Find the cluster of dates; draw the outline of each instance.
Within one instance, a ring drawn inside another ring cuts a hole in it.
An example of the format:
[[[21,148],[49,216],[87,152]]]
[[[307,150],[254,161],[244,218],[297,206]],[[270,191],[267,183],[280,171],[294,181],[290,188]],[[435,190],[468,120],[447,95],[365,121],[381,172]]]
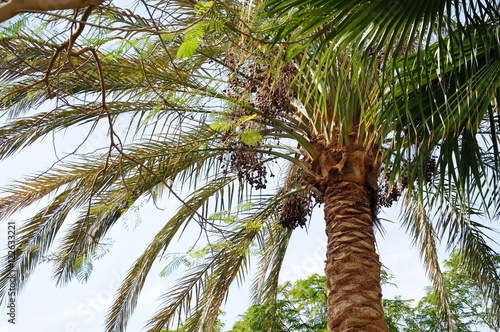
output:
[[[405,171],[398,184],[390,186],[390,177],[392,170],[393,165],[389,166],[386,172],[383,176],[379,182],[378,197],[378,204],[383,207],[391,207],[399,198],[404,190],[408,188],[409,182],[409,172],[408,174],[409,162],[404,160],[399,167]],[[431,156],[428,160],[426,165],[425,174],[425,181],[430,184],[433,180],[437,171],[436,166],[436,156]]]
[[[223,91],[226,95],[235,101],[231,111],[227,116],[229,121],[237,124],[242,118],[256,114],[253,110],[257,110],[259,115],[252,122],[243,122],[233,131],[242,132],[252,126],[257,126],[253,129],[263,130],[270,119],[286,118],[292,111],[290,104],[290,85],[293,78],[294,72],[288,65],[278,70],[274,70],[268,65],[269,61],[255,59],[251,60],[247,59],[242,60],[237,52],[229,52],[224,59],[225,66],[231,69],[227,86]],[[265,164],[265,158],[263,154],[257,151],[259,146],[248,146],[233,132],[228,132],[220,138],[224,144],[229,145],[229,154],[220,158],[223,163],[224,171],[236,173],[240,181],[244,181],[255,189],[266,189],[268,172],[272,176]],[[241,105],[249,105],[252,107],[248,108]]]

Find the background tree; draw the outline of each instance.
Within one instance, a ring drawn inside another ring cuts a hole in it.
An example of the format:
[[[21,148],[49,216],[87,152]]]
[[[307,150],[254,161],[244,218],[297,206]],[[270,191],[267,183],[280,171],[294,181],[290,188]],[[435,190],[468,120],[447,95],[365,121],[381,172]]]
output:
[[[498,321],[488,314],[491,310],[491,304],[484,297],[480,285],[469,275],[464,267],[462,254],[458,252],[454,252],[444,264],[445,270],[443,274],[450,301],[450,305],[453,315],[454,325],[457,331],[479,331],[486,328],[492,331],[499,331]],[[440,313],[438,294],[432,288],[428,288],[426,296],[420,300],[412,315],[404,318],[407,331],[440,331],[445,330],[447,325]],[[500,256],[496,255],[495,259],[497,271],[500,271]]]
[[[326,331],[326,280],[324,276],[313,274],[307,278],[293,283],[286,282],[278,288],[278,300],[251,306],[245,313],[240,320],[236,322],[230,332],[269,331],[302,331],[307,332]]]
[[[58,284],[69,282],[94,255],[117,220],[141,198],[160,199],[168,194],[181,205],[130,269],[109,312],[106,331],[124,331],[152,264],[164,256],[171,242],[190,222],[198,222],[209,245],[206,256],[171,290],[165,292],[161,308],[147,325],[152,332],[171,326],[183,315],[186,330],[212,331],[230,284],[248,273],[250,252],[256,247],[259,254],[253,290],[255,303],[276,299],[279,271],[293,227],[304,226],[314,205],[324,208],[328,239],[326,266],[329,330],[387,330],[381,305],[380,266],[374,243],[377,208],[403,195],[405,206],[403,223],[423,253],[424,261],[439,292],[440,305],[451,313],[436,250],[436,241],[444,236],[451,247],[463,248],[468,273],[476,277],[496,314],[499,309],[498,277],[481,223],[472,219],[477,213],[494,216],[498,208],[498,115],[496,102],[498,79],[498,45],[473,36],[495,37],[497,12],[491,10],[464,25],[453,25],[450,17],[435,36],[433,26],[452,14],[450,6],[424,6],[416,12],[409,6],[404,13],[414,15],[402,24],[400,13],[377,12],[373,17],[362,11],[383,3],[370,1],[352,7],[364,21],[352,31],[345,30],[346,22],[337,23],[336,0],[325,4],[336,7],[308,20],[256,16],[258,2],[138,1],[131,10],[107,4],[68,12],[56,11],[5,21],[0,43],[0,104],[7,122],[0,128],[0,158],[6,158],[49,135],[87,123],[89,138],[99,123],[107,124],[109,143],[83,155],[80,144],[49,168],[8,186],[0,200],[1,220],[43,199],[49,199],[43,208],[21,225],[15,264],[5,264],[0,277],[0,291],[4,300],[7,276],[16,272],[21,287],[50,250],[55,252],[54,273]],[[304,15],[319,9],[315,5],[300,2]],[[275,191],[265,190],[272,176],[278,177]],[[314,33],[314,38],[295,40],[295,33]],[[52,102],[50,111],[35,111],[43,102]],[[299,13],[285,2],[286,15]],[[380,37],[382,44],[370,45],[371,38]],[[417,47],[406,49],[404,45],[417,40]],[[389,45],[385,55],[381,53],[383,45]],[[428,31],[425,41],[419,32]],[[278,62],[284,54],[289,61]]]
[[[305,279],[300,279],[293,283],[286,282],[279,287],[278,300],[268,305],[264,304],[251,306],[240,318],[228,332],[272,331],[300,331],[321,332],[326,331],[327,322],[326,317],[326,277],[314,274]],[[464,332],[487,330],[499,331],[499,327],[493,324],[487,313],[490,309],[475,281],[465,272],[462,260],[463,258],[459,252],[453,252],[444,263],[445,268],[443,274],[450,301],[455,329]],[[402,299],[399,295],[392,299],[383,299],[383,304],[386,322],[391,332],[443,331],[447,330],[447,324],[442,315],[436,291],[431,287],[427,287],[425,296],[414,304],[415,299]],[[393,276],[384,271],[382,278],[384,284],[389,284]],[[500,270],[500,256],[495,256],[496,266]]]

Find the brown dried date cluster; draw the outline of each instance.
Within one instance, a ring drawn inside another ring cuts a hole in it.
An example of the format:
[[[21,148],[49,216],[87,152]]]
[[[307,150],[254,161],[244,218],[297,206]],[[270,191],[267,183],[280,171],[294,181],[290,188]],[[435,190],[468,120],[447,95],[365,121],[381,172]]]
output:
[[[236,172],[237,176],[240,181],[244,180],[255,189],[265,189],[267,182],[267,169],[263,162],[263,157],[261,153],[256,153],[255,151],[245,150],[245,145],[241,142],[237,142],[234,149],[229,158],[231,171]]]
[[[279,204],[277,208],[278,214],[278,222],[282,227],[290,229],[294,229],[299,226],[302,228],[305,226],[308,218],[311,214],[311,200],[310,196],[302,193],[287,197]]]
[[[263,114],[265,118],[276,118],[285,119],[287,115],[291,114],[294,110],[290,103],[292,96],[291,84],[297,72],[291,63],[287,63],[281,68],[274,68],[269,65],[270,60],[263,58],[260,63],[258,58],[251,61],[240,59],[237,53],[230,52],[225,56],[224,63],[233,70],[228,81],[228,88],[223,91],[236,98],[246,98],[251,105],[259,110]]]
[[[269,118],[285,118],[292,110],[290,103],[290,86],[294,73],[292,68],[289,64],[273,73],[271,68],[263,58],[260,63],[258,58],[251,59],[244,59],[236,50],[227,54],[224,60],[224,64],[231,69],[227,87],[223,92],[233,99],[246,103],[259,110],[260,114],[254,121],[242,123],[235,131],[243,132],[250,127],[256,129],[252,126],[264,127]],[[229,132],[222,135],[221,140],[224,144],[229,144],[231,152],[226,157],[221,157],[221,161],[225,158],[225,172],[235,172],[240,181],[245,181],[255,189],[266,189],[268,171],[266,167],[262,153],[257,152],[255,147],[248,146],[235,136]],[[253,110],[235,105],[228,116],[229,120],[238,123],[239,119],[255,114]]]
[[[246,145],[239,140],[234,142],[229,143],[229,149],[231,152],[223,156],[219,156],[218,160],[222,163],[221,167],[226,175],[229,172],[236,174],[240,182],[246,181],[251,186],[255,189],[265,189],[267,185],[267,176],[268,172],[264,162],[262,153],[255,152],[255,149]],[[227,140],[228,135],[223,135],[222,141]],[[271,172],[270,177],[274,176]]]
[[[399,198],[404,190],[408,188],[409,182],[409,175],[408,171],[409,163],[408,161],[404,160],[399,167],[403,169],[404,171],[403,175],[400,180],[398,184],[393,185],[391,190],[389,190],[390,186],[390,174],[392,173],[392,169],[393,165],[389,166],[387,171],[379,182],[378,197],[378,204],[383,207],[391,207]],[[428,160],[426,165],[425,176],[425,180],[427,184],[432,182],[437,170],[436,165],[436,156],[431,156]]]
[[[278,119],[286,119],[286,117],[295,111],[291,105],[291,100],[292,96],[290,86],[294,77],[296,74],[296,70],[291,66],[293,65],[287,63],[284,67],[279,70],[276,77],[272,77],[272,73],[267,72],[267,76],[261,87],[257,92],[255,98],[258,107],[265,116]]]

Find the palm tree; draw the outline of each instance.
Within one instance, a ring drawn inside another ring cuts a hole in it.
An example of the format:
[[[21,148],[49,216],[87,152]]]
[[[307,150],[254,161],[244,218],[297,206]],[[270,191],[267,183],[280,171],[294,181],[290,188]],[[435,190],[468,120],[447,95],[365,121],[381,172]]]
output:
[[[124,331],[153,262],[166,255],[171,241],[192,221],[198,222],[208,241],[203,260],[192,267],[174,289],[166,292],[161,310],[154,314],[148,326],[152,332],[176,324],[179,317],[186,317],[185,330],[213,331],[219,309],[232,282],[246,276],[251,252],[257,247],[258,266],[253,285],[256,303],[276,296],[279,272],[293,228],[304,226],[314,205],[324,206],[327,237],[328,331],[386,331],[381,303],[380,264],[375,248],[376,209],[401,195],[404,203],[403,223],[422,252],[425,264],[439,292],[445,313],[448,309],[435,244],[442,238],[465,251],[464,262],[494,304],[499,304],[498,278],[492,258],[494,253],[485,240],[484,224],[471,217],[498,215],[498,99],[498,44],[486,43],[497,27],[497,16],[484,14],[482,26],[450,19],[436,30],[433,25],[451,13],[430,6],[415,14],[413,20],[399,21],[390,11],[383,22],[365,13],[374,8],[329,1],[331,11],[303,1],[275,6],[273,12],[285,10],[289,16],[256,17],[255,3],[168,1],[141,2],[132,10],[106,5],[76,11],[70,20],[64,11],[17,17],[5,23],[0,42],[1,104],[8,119],[0,130],[0,158],[6,158],[49,135],[87,123],[90,137],[99,121],[107,123],[109,144],[88,154],[77,148],[47,170],[5,188],[0,203],[1,220],[48,196],[49,202],[20,228],[14,264],[5,264],[0,277],[1,299],[5,301],[8,276],[16,272],[19,289],[51,249],[57,283],[62,285],[82,273],[117,220],[142,197],[158,200],[168,194],[181,205],[130,269],[109,312],[106,331]],[[37,105],[53,100],[51,111],[35,111]],[[278,177],[276,190],[265,189],[271,176]],[[338,21],[347,10],[352,21]],[[80,213],[76,219],[67,217],[73,211]],[[492,314],[498,313],[499,305],[493,305]],[[440,58],[443,50],[453,56]],[[315,10],[332,13],[326,17]],[[275,61],[286,56],[288,62]]]
[[[448,247],[465,250],[463,260],[467,270],[488,295],[498,298],[498,273],[492,267],[491,250],[481,229],[487,229],[484,220],[498,219],[499,111],[498,101],[500,50],[498,41],[500,3],[496,1],[334,1],[281,1],[269,0],[266,9],[272,15],[278,15],[285,20],[275,41],[287,36],[286,41],[298,41],[286,50],[289,58],[304,52],[310,55],[305,61],[304,69],[312,62],[321,64],[315,71],[315,77],[320,82],[331,74],[324,68],[330,68],[353,42],[358,46],[354,48],[380,69],[379,82],[382,96],[374,108],[371,104],[359,123],[374,131],[364,149],[380,149],[383,176],[388,180],[380,204],[384,205],[403,195],[402,223],[412,236],[412,241],[419,247],[426,269],[438,292],[444,315],[452,317],[437,258],[436,241],[445,241]],[[328,296],[329,313],[333,313],[339,305],[335,298]],[[329,314],[329,331],[337,326],[334,314]],[[337,283],[333,280],[328,283],[329,292],[338,292]],[[309,95],[314,95],[322,87],[318,85],[310,85]],[[346,125],[343,117],[339,126]],[[454,329],[450,320],[448,329]],[[327,278],[334,276],[326,271]],[[493,317],[498,317],[498,312],[492,313]]]

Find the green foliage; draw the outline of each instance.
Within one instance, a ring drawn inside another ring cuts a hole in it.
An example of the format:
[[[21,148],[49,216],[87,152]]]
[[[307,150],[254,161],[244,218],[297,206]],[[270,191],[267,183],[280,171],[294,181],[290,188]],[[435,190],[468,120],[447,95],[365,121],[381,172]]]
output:
[[[259,144],[262,140],[262,136],[259,131],[250,128],[245,130],[240,134],[240,138],[243,143],[251,147],[254,147],[259,145]]]
[[[222,132],[222,133],[230,130],[234,127],[232,122],[222,117],[221,117],[217,119],[210,124],[210,128],[218,132]]]
[[[404,322],[405,318],[410,317],[414,314],[414,309],[410,304],[415,301],[411,300],[404,300],[397,296],[393,299],[383,299],[382,303],[384,310],[385,319],[389,329],[389,332],[397,332],[401,331],[404,327]]]
[[[73,262],[74,266],[72,267],[74,270],[76,279],[81,283],[86,283],[91,276],[94,268],[94,262],[102,258],[107,255],[113,244],[113,239],[107,238],[100,243],[98,245],[92,253],[78,255]],[[43,260],[43,262],[56,262],[62,258],[52,254],[51,254],[46,256]]]
[[[256,120],[257,114],[245,115],[238,117],[234,120],[234,115],[223,114],[216,117],[214,121],[210,124],[210,128],[218,132],[222,133],[231,132],[236,133],[239,138],[240,138],[241,142],[248,146],[253,147],[258,146],[261,142],[263,138],[261,133],[257,130],[251,127],[251,126],[256,124],[251,121]]]
[[[263,331],[297,331],[312,332],[318,331],[322,332],[326,331],[326,292],[325,277],[315,274],[303,280],[299,280],[295,283],[287,282],[279,287],[277,301],[270,300],[261,304],[250,307],[240,320],[236,322],[230,332]]]
[[[455,331],[463,332],[476,331],[482,328],[488,328],[493,331],[500,331],[500,327],[496,318],[490,315],[490,304],[485,299],[479,286],[467,271],[467,267],[463,263],[463,254],[459,252],[453,252],[444,264],[445,268],[443,275],[452,313],[452,323]],[[386,319],[391,331],[415,332],[420,331],[446,331],[448,324],[445,317],[443,317],[437,292],[429,286],[426,295],[417,303],[416,307],[411,306],[412,300],[403,300],[398,297],[391,300],[384,299],[383,303],[386,315]],[[497,272],[500,272],[500,256],[495,256]]]
[[[211,8],[213,4],[213,1],[199,1],[195,3],[194,10],[198,16],[201,16],[208,12]]]
[[[184,40],[178,49],[177,54],[177,58],[188,58],[192,57],[195,53],[198,46],[203,39],[205,33],[206,25],[203,21],[196,23],[187,29],[184,35]]]
[[[298,280],[294,283],[286,282],[279,287],[277,301],[268,301],[258,305],[251,306],[233,326],[229,332],[278,331],[295,331],[326,332],[326,277],[315,274],[305,279]],[[477,331],[481,328],[488,328],[493,331],[500,331],[500,326],[488,315],[489,309],[478,286],[466,272],[462,263],[463,256],[457,252],[453,252],[445,263],[446,269],[443,274],[452,309],[454,331],[463,332]],[[389,328],[389,332],[426,332],[430,331],[439,332],[447,330],[447,323],[441,312],[436,291],[428,286],[427,294],[414,305],[414,300],[402,299],[399,295],[392,299],[382,299],[386,322]],[[386,284],[393,277],[385,270],[381,270]],[[497,268],[500,273],[500,256],[496,256]]]
[[[211,15],[210,11],[213,6],[213,1],[200,1],[195,4],[194,9],[195,12],[201,19],[197,21],[186,29],[184,34],[183,41],[180,45],[177,51],[177,58],[181,59],[184,58],[190,58],[194,55],[200,44],[203,40],[207,31],[213,31],[218,32],[222,30],[224,26],[224,22],[215,15]]]

